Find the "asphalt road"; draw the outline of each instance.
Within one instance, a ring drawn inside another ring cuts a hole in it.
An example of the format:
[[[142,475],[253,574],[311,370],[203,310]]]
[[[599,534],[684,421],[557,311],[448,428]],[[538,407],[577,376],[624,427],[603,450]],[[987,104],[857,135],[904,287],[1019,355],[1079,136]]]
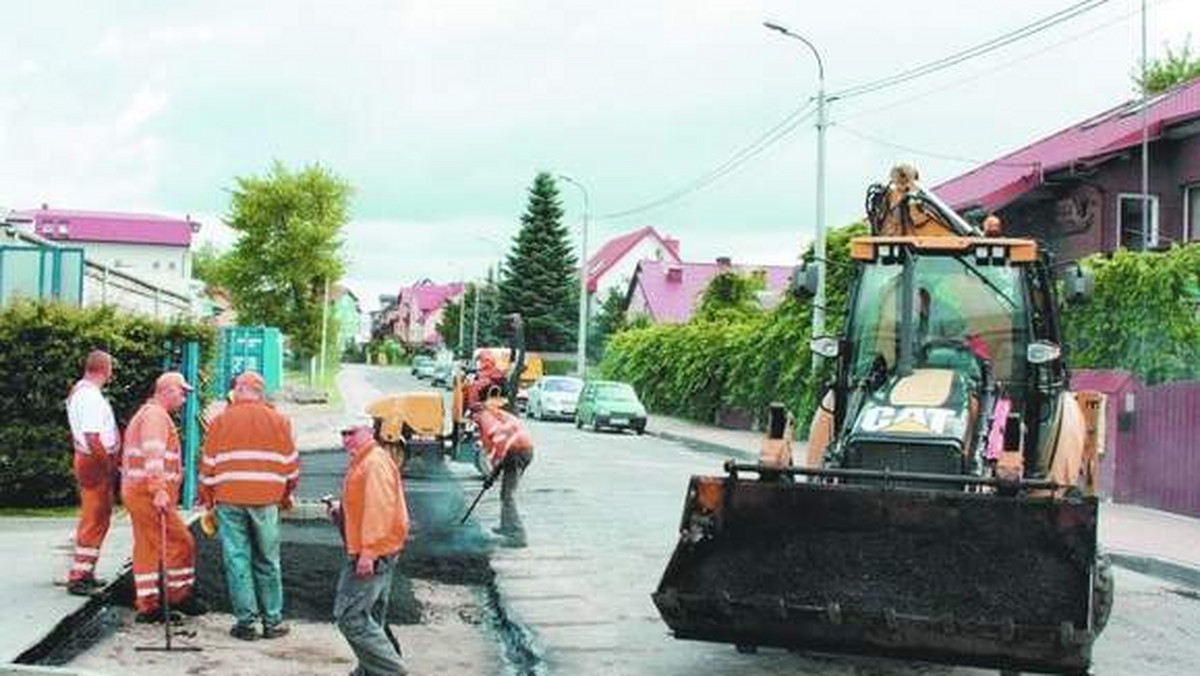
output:
[[[650,436],[579,431],[572,424],[528,422],[536,444],[535,461],[527,472],[519,496],[531,546],[524,549],[488,548],[500,598],[508,617],[524,629],[539,657],[535,672],[555,674],[635,674],[659,676],[694,676],[698,674],[781,674],[868,675],[897,674],[983,674],[989,671],[874,659],[797,655],[781,650],[762,649],[756,654],[739,654],[731,646],[674,640],[649,600],[673,547],[689,475],[716,472],[725,458]],[[1200,594],[1118,568],[1116,604],[1109,625],[1095,647],[1094,674],[1140,674],[1162,676],[1195,673],[1200,657]],[[361,378],[379,391],[398,392],[423,387],[402,370],[353,367],[362,369]],[[495,491],[480,504],[472,534],[484,532],[498,521],[498,496]],[[452,468],[453,479],[442,490],[474,490],[465,468]]]

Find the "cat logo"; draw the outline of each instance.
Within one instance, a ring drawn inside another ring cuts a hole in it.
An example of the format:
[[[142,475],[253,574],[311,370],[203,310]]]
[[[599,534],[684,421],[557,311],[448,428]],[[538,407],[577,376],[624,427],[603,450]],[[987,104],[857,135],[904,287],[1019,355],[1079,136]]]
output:
[[[953,410],[943,408],[874,406],[864,411],[860,418],[858,428],[865,432],[888,432],[945,434],[951,422],[958,422]]]

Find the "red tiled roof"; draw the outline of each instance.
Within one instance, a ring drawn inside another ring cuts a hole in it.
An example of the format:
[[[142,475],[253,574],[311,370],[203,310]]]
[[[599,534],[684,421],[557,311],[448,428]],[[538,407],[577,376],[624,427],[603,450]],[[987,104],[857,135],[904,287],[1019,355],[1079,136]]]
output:
[[[599,278],[614,266],[638,244],[646,237],[654,237],[662,247],[665,254],[671,257],[675,262],[679,262],[678,247],[678,241],[663,237],[652,226],[647,226],[640,229],[617,237],[608,241],[588,259],[588,292],[594,292],[598,285]]]
[[[46,208],[15,212],[10,218],[27,219],[32,221],[35,234],[48,239],[62,241],[127,243],[190,247],[194,227],[198,228],[199,224],[191,220],[148,214],[51,209]]]
[[[962,209],[977,206],[989,211],[995,211],[1040,185],[1047,174],[1083,161],[1099,158],[1137,145],[1141,142],[1142,122],[1140,100],[1132,100],[1004,156],[935,187],[934,192],[953,208]],[[1160,138],[1164,129],[1175,124],[1200,117],[1200,78],[1151,98],[1147,116],[1150,141]]]
[[[639,262],[632,284],[635,290],[640,287],[652,320],[656,323],[685,323],[691,318],[698,300],[713,277],[717,275],[722,267],[716,263],[680,263],[668,261],[643,260]],[[749,265],[736,264],[731,266],[733,270],[744,274],[759,270],[766,270],[766,291],[776,293],[785,290],[793,269],[787,266]],[[668,278],[668,271],[673,268],[679,271],[676,282]]]

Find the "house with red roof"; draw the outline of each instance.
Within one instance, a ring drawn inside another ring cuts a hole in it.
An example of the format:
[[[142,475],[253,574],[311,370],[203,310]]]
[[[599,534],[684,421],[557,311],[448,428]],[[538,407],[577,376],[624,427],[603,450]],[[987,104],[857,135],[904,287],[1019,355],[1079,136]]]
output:
[[[766,288],[760,295],[760,301],[766,309],[777,304],[786,290],[793,268],[785,266],[733,264],[729,258],[722,257],[711,263],[685,263],[676,261],[644,260],[638,263],[632,280],[628,288],[626,315],[630,320],[643,315],[655,324],[670,323],[685,323],[691,319],[702,295],[713,278],[721,272],[732,271],[744,275],[762,275]]]
[[[437,329],[442,319],[445,306],[449,301],[461,298],[464,288],[463,283],[437,284],[428,279],[423,279],[416,283],[401,289],[398,295],[394,312],[393,332],[400,341],[411,348],[423,347],[429,348],[442,346],[442,339]]]
[[[1144,249],[1142,228],[1141,147],[1143,131],[1143,109],[1140,99],[1121,104],[934,187],[934,192],[955,209],[970,216],[995,213],[1001,217],[1006,235],[1035,237],[1045,242],[1062,258],[1073,260],[1096,252],[1110,252],[1120,247],[1136,250]],[[1200,78],[1149,98],[1144,115],[1149,138],[1149,229],[1144,248],[1162,248],[1176,242],[1200,240]]]
[[[87,259],[183,293],[189,293],[192,270],[190,246],[194,235],[199,232],[201,225],[186,215],[183,219],[151,214],[56,209],[43,204],[40,209],[18,211],[7,216],[8,223],[44,239],[82,248]]]
[[[609,240],[590,257],[588,263],[588,293],[593,297],[592,306],[594,312],[611,290],[615,289],[622,293],[628,288],[640,261],[647,260],[681,263],[679,240],[658,233],[653,227],[647,226]]]

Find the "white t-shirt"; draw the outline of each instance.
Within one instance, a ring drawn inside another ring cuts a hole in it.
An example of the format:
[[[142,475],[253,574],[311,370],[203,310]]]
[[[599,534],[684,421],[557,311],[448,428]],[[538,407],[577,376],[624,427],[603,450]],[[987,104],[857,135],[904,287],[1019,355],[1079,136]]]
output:
[[[75,387],[67,402],[67,409],[69,422],[76,449],[88,449],[85,433],[97,433],[102,444],[110,453],[117,449],[118,432],[113,411],[110,404],[105,398],[98,387],[90,381],[81,380]]]

